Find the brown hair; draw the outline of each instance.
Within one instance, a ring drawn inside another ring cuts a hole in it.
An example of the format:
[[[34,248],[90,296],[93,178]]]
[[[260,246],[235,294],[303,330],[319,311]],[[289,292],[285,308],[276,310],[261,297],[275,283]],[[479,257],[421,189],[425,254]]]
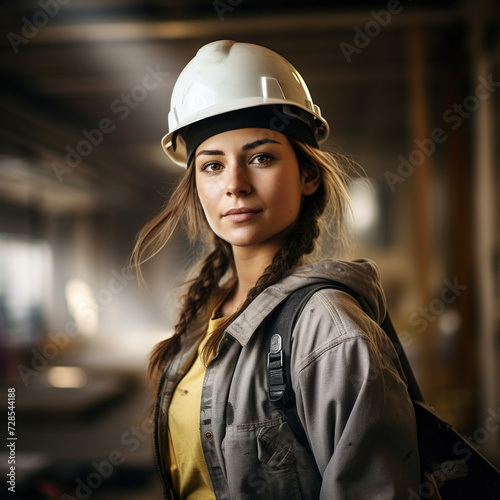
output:
[[[221,281],[227,277],[234,284],[236,276],[231,246],[212,232],[208,225],[196,192],[195,170],[192,164],[187,170],[170,198],[161,210],[139,233],[132,256],[132,263],[136,269],[139,279],[143,281],[141,265],[159,252],[170,238],[178,223],[182,220],[190,242],[195,240],[201,227],[203,236],[212,235],[211,250],[201,262],[198,274],[186,283],[187,289],[181,298],[181,309],[173,336],[158,343],[151,353],[148,374],[152,386],[156,387],[163,370],[179,349],[181,336],[201,317],[209,313],[208,308],[213,306],[212,298],[222,292]],[[321,151],[293,138],[288,138],[296,154],[301,174],[313,179],[319,172],[321,180],[320,185],[312,195],[304,197],[296,228],[275,255],[270,265],[266,268],[237,311],[226,317],[211,335],[204,348],[202,357],[206,364],[216,353],[226,328],[263,290],[291,273],[296,266],[311,262],[313,253],[320,246],[316,244],[319,234],[333,236],[340,248],[347,248],[344,227],[344,217],[349,205],[347,187],[347,175],[341,166],[345,159],[335,154]]]

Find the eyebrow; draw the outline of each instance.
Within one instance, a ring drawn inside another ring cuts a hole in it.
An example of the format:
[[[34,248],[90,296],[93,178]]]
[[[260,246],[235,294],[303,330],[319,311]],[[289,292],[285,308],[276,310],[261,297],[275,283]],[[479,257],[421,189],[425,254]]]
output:
[[[269,143],[280,144],[280,142],[270,139],[262,139],[244,145],[242,148],[242,151],[247,151],[255,148],[263,144]],[[224,156],[226,154],[220,150],[201,150],[196,155],[196,159],[200,155],[220,155]]]
[[[277,141],[270,139],[261,139],[245,145],[242,147],[242,151],[246,151],[267,143],[282,144]]]

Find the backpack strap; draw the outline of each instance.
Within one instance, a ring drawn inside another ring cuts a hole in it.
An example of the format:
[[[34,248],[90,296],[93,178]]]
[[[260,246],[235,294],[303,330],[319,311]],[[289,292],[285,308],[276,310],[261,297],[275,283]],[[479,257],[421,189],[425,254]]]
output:
[[[291,385],[290,372],[291,338],[293,329],[306,304],[312,295],[317,291],[324,288],[337,288],[333,282],[322,282],[312,284],[299,289],[288,296],[271,314],[266,321],[266,351],[268,383],[268,396],[271,402],[278,408],[286,406],[295,397]]]
[[[290,364],[291,354],[292,334],[294,327],[306,304],[312,295],[319,290],[326,288],[333,288],[341,290],[353,295],[353,291],[341,283],[330,281],[308,285],[292,293],[273,311],[266,321],[266,362],[268,397],[271,402],[278,410],[305,451],[307,458],[319,481],[321,481],[322,477],[313,456],[308,439],[297,412],[294,393],[291,381],[291,371]]]
[[[283,407],[294,398],[293,390],[290,385],[291,380],[289,376],[290,370],[291,338],[293,329],[297,320],[310,297],[319,287],[316,283],[314,287],[309,286],[300,289],[289,296],[276,308],[266,322],[266,341],[268,384],[268,395],[271,402],[277,407]]]
[[[266,321],[266,362],[268,397],[271,402],[280,412],[301,445],[306,451],[312,466],[320,480],[321,475],[313,458],[310,445],[305,431],[298,416],[292,384],[290,363],[291,355],[292,333],[296,323],[310,297],[319,290],[329,288],[343,291],[357,300],[363,310],[369,314],[370,308],[365,298],[342,283],[332,280],[308,285],[292,293],[273,311]],[[419,401],[423,401],[422,395],[395,330],[388,314],[387,314],[381,326],[393,344],[400,360],[403,371],[407,379],[410,397]]]
[[[424,399],[404,350],[401,344],[400,340],[394,327],[388,312],[380,326],[391,341],[395,349],[399,359],[402,369],[407,381],[408,391],[410,397],[413,401],[417,401],[423,403]]]

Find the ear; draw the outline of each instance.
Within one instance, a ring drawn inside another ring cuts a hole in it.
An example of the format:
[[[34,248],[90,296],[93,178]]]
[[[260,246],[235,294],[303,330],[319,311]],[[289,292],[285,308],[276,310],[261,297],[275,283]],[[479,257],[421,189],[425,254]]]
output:
[[[317,190],[320,185],[321,181],[321,177],[319,172],[309,172],[308,175],[304,175],[302,179],[302,183],[303,187],[302,190],[302,194],[307,196],[313,194]]]

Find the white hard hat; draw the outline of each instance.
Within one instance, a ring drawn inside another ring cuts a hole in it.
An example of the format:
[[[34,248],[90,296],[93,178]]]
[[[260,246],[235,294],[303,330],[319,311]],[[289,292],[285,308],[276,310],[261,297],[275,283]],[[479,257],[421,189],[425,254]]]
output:
[[[304,81],[296,69],[283,57],[271,50],[257,45],[225,40],[210,43],[202,47],[179,75],[172,92],[171,109],[168,118],[169,132],[162,138],[162,145],[166,153],[176,164],[186,167],[187,156],[185,140],[179,132],[186,127],[202,120],[233,111],[265,105],[280,105],[284,113],[297,108],[302,120],[307,122],[314,135],[315,143],[320,144],[325,141],[329,133],[328,123],[322,117],[319,107],[315,105]],[[297,112],[292,111],[291,115],[297,118]]]

